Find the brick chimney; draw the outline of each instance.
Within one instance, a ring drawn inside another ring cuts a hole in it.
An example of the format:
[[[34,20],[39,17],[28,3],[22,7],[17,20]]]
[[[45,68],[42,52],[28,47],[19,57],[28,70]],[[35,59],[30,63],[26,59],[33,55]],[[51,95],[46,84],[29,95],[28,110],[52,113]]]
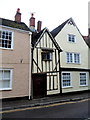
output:
[[[18,8],[15,16],[15,21],[19,23],[21,22],[21,17],[20,8]]]
[[[34,14],[33,12],[31,15],[29,26],[32,30],[35,30],[35,20],[34,16],[33,18]]]
[[[38,21],[37,24],[37,32],[40,32],[41,30],[42,21]]]

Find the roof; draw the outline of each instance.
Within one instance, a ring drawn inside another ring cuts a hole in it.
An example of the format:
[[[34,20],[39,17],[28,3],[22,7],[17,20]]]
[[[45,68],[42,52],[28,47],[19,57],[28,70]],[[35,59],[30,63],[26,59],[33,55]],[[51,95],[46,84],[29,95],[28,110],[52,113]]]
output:
[[[68,19],[60,25],[51,31],[52,36],[55,37],[56,37],[56,36],[64,27],[67,23],[72,25],[72,23],[75,27],[76,25],[76,27],[80,34],[81,34],[73,19],[71,18]]]
[[[60,51],[62,51],[60,47],[56,41],[51,34],[47,28],[44,28],[43,30],[38,33],[33,33],[32,36],[32,46],[35,47],[38,43],[42,37],[45,32],[47,32],[50,37],[52,40],[56,48]]]
[[[68,19],[60,25],[51,31],[52,36],[55,37],[63,28],[66,24],[66,23],[70,22],[72,22],[73,25],[75,25],[75,24],[72,18],[70,18]],[[71,24],[72,23],[70,23],[70,24]]]
[[[32,34],[32,43],[31,41],[33,48],[35,45],[35,44],[38,40],[41,35],[45,29],[44,27],[44,29],[39,32],[40,33],[34,32]]]
[[[0,25],[6,26],[19,29],[23,30],[30,31],[30,30],[26,24],[22,22],[18,23],[18,22],[6,19],[2,18],[0,18]]]
[[[84,39],[86,43],[89,47],[90,49],[90,38],[87,36],[83,36]]]

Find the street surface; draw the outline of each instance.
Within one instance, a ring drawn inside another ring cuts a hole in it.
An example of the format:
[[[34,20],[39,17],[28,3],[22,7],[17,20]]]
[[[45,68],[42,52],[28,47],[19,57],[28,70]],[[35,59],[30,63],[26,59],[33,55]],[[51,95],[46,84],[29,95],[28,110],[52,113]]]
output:
[[[22,118],[26,120],[26,118],[65,118],[63,119],[68,118],[71,120],[73,119],[75,120],[79,120],[77,119],[83,120],[87,120],[87,118],[90,118],[89,104],[90,100],[86,100],[88,99],[85,100],[77,101],[62,103],[53,104],[45,106],[41,106],[29,108],[20,109],[8,111],[4,111],[2,115],[3,118],[5,118],[4,120],[6,120],[6,118],[16,118],[15,120],[20,120],[18,119]],[[71,117],[72,119],[70,119]]]

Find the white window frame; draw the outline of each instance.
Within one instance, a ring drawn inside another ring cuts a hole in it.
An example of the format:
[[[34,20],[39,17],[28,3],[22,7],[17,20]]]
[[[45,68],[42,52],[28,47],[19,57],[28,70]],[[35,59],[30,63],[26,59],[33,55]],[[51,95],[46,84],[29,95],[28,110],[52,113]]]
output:
[[[0,90],[12,90],[12,79],[13,73],[13,69],[0,69],[0,70],[4,71],[5,70],[9,70],[10,72],[10,87],[8,88],[0,88]]]
[[[82,86],[88,86],[88,76],[87,72],[80,72],[79,75],[79,85]],[[80,73],[85,73],[86,75],[86,85],[81,85],[80,82]]]
[[[70,43],[76,43],[76,36],[73,34],[68,34],[67,37],[67,41]],[[71,41],[69,41],[69,36],[71,36]],[[72,37],[74,37],[74,41],[72,41]]]
[[[0,29],[0,31],[2,31],[3,33],[3,31],[7,32],[11,32],[12,34],[11,47],[11,48],[0,47],[0,48],[5,49],[13,49],[14,45],[14,41],[13,43],[14,39],[14,32],[10,30],[2,29]]]
[[[66,63],[79,64],[81,64],[81,58],[80,53],[78,53],[66,52]],[[75,62],[75,55],[74,57],[75,53],[77,55],[79,55],[79,62]],[[68,53],[69,55],[69,60],[68,62],[67,55]],[[72,55],[72,61],[70,57],[70,56]]]
[[[68,88],[72,87],[72,76],[71,72],[62,72],[61,76],[62,84],[62,88]],[[70,86],[63,86],[63,73],[69,73],[70,75]]]

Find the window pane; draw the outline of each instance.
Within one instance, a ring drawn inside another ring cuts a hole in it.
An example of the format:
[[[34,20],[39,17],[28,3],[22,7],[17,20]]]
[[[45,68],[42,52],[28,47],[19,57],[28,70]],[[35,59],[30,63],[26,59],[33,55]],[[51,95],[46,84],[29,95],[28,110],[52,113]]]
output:
[[[1,69],[0,72],[0,80],[2,80],[2,74],[3,74]]]
[[[0,89],[10,88],[10,81],[5,80],[7,81],[3,80],[5,81],[0,81]]]
[[[44,53],[42,53],[42,60],[45,60],[46,58],[46,54]]]
[[[47,53],[47,60],[52,60],[52,53]]]
[[[52,60],[52,53],[48,52],[44,53],[42,53],[42,60]]]
[[[67,61],[69,64],[69,53],[67,53]]]
[[[7,79],[9,78],[10,80],[10,71],[9,70],[5,70],[4,73],[4,78],[8,78]]]
[[[78,54],[74,54],[74,63],[80,63],[80,55]]]
[[[69,34],[68,37],[68,41],[71,42],[75,42],[75,35],[73,35]]]
[[[86,85],[86,73],[80,73],[80,85]]]
[[[73,63],[73,54],[71,53],[67,53],[67,63]]]
[[[2,86],[2,81],[0,79],[0,89],[4,88]]]
[[[72,53],[70,53],[70,62],[72,63],[73,62]]]

